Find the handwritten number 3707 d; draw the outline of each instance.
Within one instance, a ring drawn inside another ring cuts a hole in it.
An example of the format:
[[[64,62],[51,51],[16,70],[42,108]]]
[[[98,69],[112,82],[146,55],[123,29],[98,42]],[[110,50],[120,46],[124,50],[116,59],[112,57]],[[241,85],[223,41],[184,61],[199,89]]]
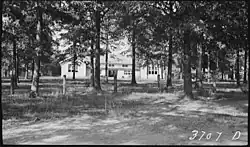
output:
[[[201,140],[203,137],[207,139],[208,140],[210,140],[212,136],[212,133],[207,133],[207,135],[205,131],[201,131],[202,134],[201,135],[198,140]],[[198,135],[199,131],[195,130],[193,130],[192,133],[193,133],[191,137],[189,137],[189,140],[194,140]],[[233,137],[232,136],[232,140],[236,140],[239,139],[241,134],[240,131],[236,131]],[[217,137],[215,141],[218,141],[222,134],[222,132],[215,132],[217,133]]]

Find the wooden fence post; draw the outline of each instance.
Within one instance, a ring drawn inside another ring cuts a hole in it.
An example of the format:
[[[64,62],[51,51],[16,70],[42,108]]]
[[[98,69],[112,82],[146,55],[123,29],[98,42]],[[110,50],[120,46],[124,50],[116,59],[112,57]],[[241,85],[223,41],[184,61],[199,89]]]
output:
[[[117,91],[117,70],[115,70],[114,73],[114,93],[118,92]]]
[[[67,94],[66,93],[66,75],[63,75],[63,95]]]

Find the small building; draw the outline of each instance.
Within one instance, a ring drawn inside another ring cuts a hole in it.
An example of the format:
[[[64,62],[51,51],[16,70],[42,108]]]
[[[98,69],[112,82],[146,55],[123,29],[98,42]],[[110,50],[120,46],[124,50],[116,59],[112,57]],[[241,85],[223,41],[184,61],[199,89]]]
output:
[[[75,70],[75,77],[76,79],[81,78],[79,79],[86,78],[90,78],[91,74],[91,68],[89,64],[88,66],[88,62],[81,62],[77,61],[75,68],[76,72]],[[72,60],[71,58],[68,58],[60,62],[61,68],[61,77],[63,77],[63,75],[66,75],[67,78],[72,78],[73,76],[73,69],[74,71],[73,67]],[[86,61],[85,59],[84,61]]]
[[[114,71],[118,70],[117,71],[117,79],[122,80],[131,80],[132,76],[132,59],[128,57],[121,57],[117,58],[109,58],[108,61],[108,76],[109,78],[113,78],[114,76]],[[105,69],[106,65],[105,58],[103,58],[101,57],[100,61],[101,77],[105,77]],[[139,66],[136,64],[135,72],[136,80],[140,80],[141,79],[140,70]]]
[[[122,80],[131,80],[132,72],[132,60],[129,58],[123,57],[118,58],[120,59],[109,58],[108,61],[108,75],[109,79],[113,79],[114,75],[114,71],[117,70],[117,79]],[[81,61],[77,61],[75,76],[76,79],[89,79],[91,75],[90,57],[87,57]],[[73,77],[73,67],[72,60],[69,58],[65,60],[60,62],[61,68],[61,76],[66,75],[66,77],[71,78]],[[102,56],[100,58],[100,76],[104,78],[105,76],[105,69],[106,65],[105,58],[106,57]],[[136,66],[136,80],[140,80],[141,79],[140,75],[140,71],[138,66]]]
[[[111,58],[111,56],[108,60],[108,77],[109,79],[113,79],[114,75],[114,71],[117,70],[117,79],[120,80],[131,80],[132,76],[132,61],[131,57],[127,57],[124,56],[117,58]],[[167,67],[166,69],[157,65],[139,66],[139,64],[136,64],[135,72],[136,76],[136,81],[143,81],[147,80],[151,81],[155,81],[157,80],[157,76],[160,75],[160,79],[166,79],[167,71]],[[91,75],[90,57],[87,57],[81,61],[77,61],[75,76],[76,79],[89,79]],[[72,59],[69,58],[59,63],[61,64],[61,76],[66,75],[67,78],[72,78],[73,76],[73,68]],[[106,68],[105,56],[101,56],[100,59],[100,74],[101,78],[105,78],[105,66]],[[179,78],[180,74],[180,69],[173,65],[172,68],[172,78]]]

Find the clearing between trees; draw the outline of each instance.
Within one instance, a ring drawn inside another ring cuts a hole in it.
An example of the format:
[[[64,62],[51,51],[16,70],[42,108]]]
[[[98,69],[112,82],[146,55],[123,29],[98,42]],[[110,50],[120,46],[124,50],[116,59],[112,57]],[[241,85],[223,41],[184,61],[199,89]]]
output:
[[[248,139],[248,96],[242,93],[239,89],[233,88],[221,88],[218,94],[221,94],[220,99],[211,99],[189,100],[181,98],[184,93],[176,82],[173,87],[174,91],[167,93],[158,93],[158,89],[154,85],[149,87],[145,84],[139,84],[135,87],[127,86],[118,86],[118,93],[105,92],[102,94],[86,93],[80,81],[74,87],[70,86],[75,91],[68,92],[66,96],[62,96],[58,89],[51,93],[45,94],[35,99],[31,99],[22,94],[21,90],[25,90],[25,84],[19,88],[20,92],[10,97],[3,94],[2,98],[3,114],[3,143],[6,144],[142,144],[191,145],[247,145]],[[102,84],[104,90],[112,89],[112,84]],[[49,91],[50,87],[43,87],[40,91]],[[52,85],[54,83],[46,83]]]

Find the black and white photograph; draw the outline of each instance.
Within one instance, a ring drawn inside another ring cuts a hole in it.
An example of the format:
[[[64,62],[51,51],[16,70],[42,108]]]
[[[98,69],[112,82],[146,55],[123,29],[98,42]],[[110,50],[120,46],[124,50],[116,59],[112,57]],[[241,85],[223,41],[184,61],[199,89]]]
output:
[[[115,1],[87,0],[79,1],[69,0],[65,1],[33,0],[3,0],[2,5],[1,57],[1,87],[2,145],[192,145],[196,146],[207,145],[248,145],[249,61],[248,26],[248,1]]]

